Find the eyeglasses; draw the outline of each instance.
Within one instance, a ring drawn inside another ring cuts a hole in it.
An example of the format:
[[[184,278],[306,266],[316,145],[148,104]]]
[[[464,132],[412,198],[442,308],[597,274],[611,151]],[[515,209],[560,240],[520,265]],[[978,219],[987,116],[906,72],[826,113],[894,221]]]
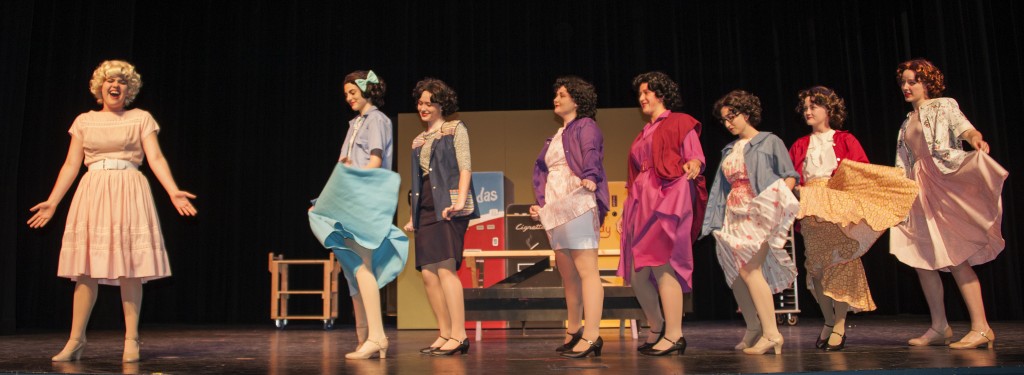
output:
[[[730,122],[740,115],[735,109],[730,109],[728,113],[720,120],[723,125],[727,123],[728,122]]]

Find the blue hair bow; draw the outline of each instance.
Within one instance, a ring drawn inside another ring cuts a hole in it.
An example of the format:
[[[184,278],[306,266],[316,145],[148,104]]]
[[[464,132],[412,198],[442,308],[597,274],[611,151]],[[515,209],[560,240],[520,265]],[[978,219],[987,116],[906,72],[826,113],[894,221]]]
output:
[[[367,75],[367,79],[355,79],[355,83],[361,91],[366,92],[367,88],[367,83],[372,83],[376,84],[380,82],[379,81],[377,76],[371,69]]]

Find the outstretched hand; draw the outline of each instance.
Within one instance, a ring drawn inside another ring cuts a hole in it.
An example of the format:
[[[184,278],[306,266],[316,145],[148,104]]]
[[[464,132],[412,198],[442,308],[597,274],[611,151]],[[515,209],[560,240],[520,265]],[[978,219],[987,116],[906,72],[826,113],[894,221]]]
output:
[[[195,195],[186,191],[179,190],[169,194],[172,202],[181,216],[194,216],[198,213],[196,209],[192,204],[190,199],[196,199]]]
[[[41,228],[47,224],[53,216],[57,205],[46,201],[44,201],[31,208],[30,211],[36,213],[28,220],[27,224],[34,229]]]

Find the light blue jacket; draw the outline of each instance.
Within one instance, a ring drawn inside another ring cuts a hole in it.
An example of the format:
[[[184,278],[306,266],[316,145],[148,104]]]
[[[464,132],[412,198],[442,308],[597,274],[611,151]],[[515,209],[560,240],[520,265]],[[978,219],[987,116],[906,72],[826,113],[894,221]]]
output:
[[[781,139],[769,132],[761,131],[750,140],[744,150],[744,159],[749,179],[754,190],[755,196],[779,179],[790,177],[798,179],[798,175],[789,156],[787,148]],[[731,189],[731,184],[726,180],[720,163],[710,193],[700,238],[708,235],[714,230],[721,229],[723,225],[726,205],[726,200]],[[723,147],[721,160],[731,153],[736,140]]]

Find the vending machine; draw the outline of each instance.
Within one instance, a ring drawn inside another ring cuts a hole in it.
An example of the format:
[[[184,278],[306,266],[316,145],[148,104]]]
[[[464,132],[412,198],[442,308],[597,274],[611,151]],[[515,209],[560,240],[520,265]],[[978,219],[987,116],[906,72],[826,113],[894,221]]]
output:
[[[474,193],[480,214],[479,218],[471,220],[464,240],[464,248],[468,251],[500,251],[505,250],[506,229],[505,208],[514,198],[513,183],[500,172],[474,172],[472,178]],[[477,267],[479,271],[478,286],[489,287],[506,278],[505,259],[500,259],[477,260]],[[473,286],[468,266],[464,265],[458,273],[464,287],[468,288]],[[483,328],[505,328],[507,325],[505,321],[484,322]],[[476,322],[467,322],[467,327],[474,327]]]

